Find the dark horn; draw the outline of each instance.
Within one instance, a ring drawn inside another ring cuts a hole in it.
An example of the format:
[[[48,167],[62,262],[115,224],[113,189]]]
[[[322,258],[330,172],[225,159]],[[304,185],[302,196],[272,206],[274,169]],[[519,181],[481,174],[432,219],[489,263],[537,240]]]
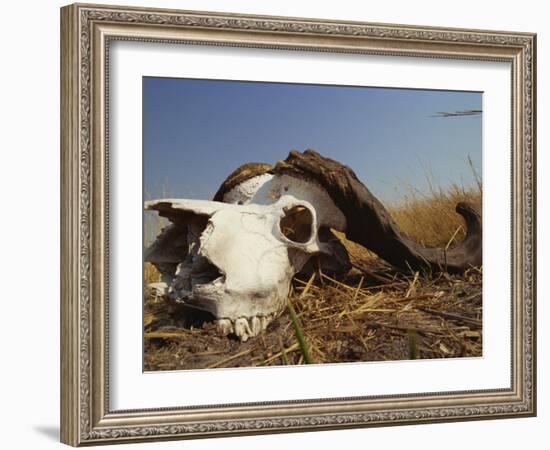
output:
[[[338,162],[320,155],[311,149],[302,153],[295,151],[290,152],[286,160],[278,162],[271,172],[277,174],[284,174],[314,181],[321,185],[328,193],[336,205],[341,209],[347,220],[346,237],[350,240],[362,245],[393,265],[403,269],[430,269],[437,272],[444,271],[459,273],[471,267],[480,267],[482,263],[482,226],[481,217],[471,204],[458,203],[456,210],[466,221],[467,231],[465,239],[453,248],[445,252],[443,248],[427,247],[421,245],[404,235],[380,201],[360,182],[354,172],[348,167]]]

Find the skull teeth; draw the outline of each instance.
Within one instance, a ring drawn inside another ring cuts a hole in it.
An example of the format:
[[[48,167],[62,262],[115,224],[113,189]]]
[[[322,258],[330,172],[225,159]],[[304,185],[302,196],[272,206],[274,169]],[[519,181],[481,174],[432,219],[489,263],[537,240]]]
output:
[[[217,330],[220,335],[225,336],[226,336],[234,331],[234,327],[232,321],[229,319],[221,319],[217,321]]]
[[[240,338],[242,342],[245,342],[252,334],[252,332],[249,326],[248,320],[244,318],[240,318],[235,321],[234,330],[235,334]]]
[[[260,319],[256,316],[255,316],[251,318],[250,323],[250,328],[251,332],[253,335],[257,335],[260,331],[261,333],[261,324]]]
[[[226,318],[217,320],[216,324],[218,333],[223,336],[233,333],[243,342],[245,342],[251,337],[256,336],[266,329],[269,323],[276,317],[272,314],[267,316],[254,316],[249,318],[243,317],[233,320]]]

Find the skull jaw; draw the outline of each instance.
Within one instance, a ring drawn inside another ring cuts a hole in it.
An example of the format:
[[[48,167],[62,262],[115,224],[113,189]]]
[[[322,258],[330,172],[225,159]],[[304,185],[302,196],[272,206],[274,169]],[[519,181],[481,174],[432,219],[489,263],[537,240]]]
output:
[[[217,319],[216,323],[218,331],[221,335],[233,334],[243,342],[262,333],[273,320],[281,314],[285,307],[290,286],[290,277],[271,289],[261,292],[256,288],[245,289],[239,288],[228,289],[223,276],[209,283],[195,285],[190,293],[183,298],[176,300],[196,309],[208,312]]]

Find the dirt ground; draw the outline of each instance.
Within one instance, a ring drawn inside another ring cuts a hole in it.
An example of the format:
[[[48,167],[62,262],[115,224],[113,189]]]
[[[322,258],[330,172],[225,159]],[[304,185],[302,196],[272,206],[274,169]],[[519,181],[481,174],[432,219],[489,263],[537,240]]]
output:
[[[268,326],[266,332],[243,343],[231,336],[225,337],[217,335],[212,316],[179,305],[168,304],[147,289],[144,305],[144,366],[147,371],[304,364],[304,356],[313,363],[335,363],[390,360],[466,357],[482,356],[482,269],[473,268],[462,275],[406,273],[395,272],[375,257],[354,261],[354,268],[346,277],[337,280],[321,273],[316,274],[308,280],[295,278],[289,298],[299,320],[293,322],[288,309]],[[297,337],[296,326],[304,337],[307,355]]]

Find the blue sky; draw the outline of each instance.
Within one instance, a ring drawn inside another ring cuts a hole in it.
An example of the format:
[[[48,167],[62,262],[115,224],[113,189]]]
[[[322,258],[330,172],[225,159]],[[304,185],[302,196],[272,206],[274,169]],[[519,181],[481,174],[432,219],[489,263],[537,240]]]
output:
[[[455,182],[468,187],[476,184],[468,161],[468,155],[481,174],[482,121],[480,116],[446,117],[432,117],[438,112],[450,112],[482,108],[482,93],[466,92],[337,86],[145,77],[143,81],[143,130],[144,188],[147,199],[167,196],[210,199],[227,175],[240,165],[247,162],[263,162],[272,163],[285,158],[290,150],[312,148],[351,167],[367,187],[384,202],[399,202],[405,182],[423,191],[428,190],[426,170],[434,174],[436,183],[443,187]]]

